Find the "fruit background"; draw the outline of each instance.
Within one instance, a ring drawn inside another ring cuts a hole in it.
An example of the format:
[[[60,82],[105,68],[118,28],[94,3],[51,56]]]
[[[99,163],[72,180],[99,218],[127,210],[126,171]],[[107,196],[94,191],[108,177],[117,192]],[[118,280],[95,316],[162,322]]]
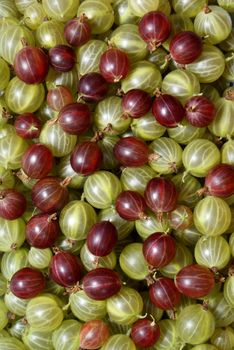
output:
[[[0,350],[230,350],[234,350],[234,61],[234,0],[0,0]]]

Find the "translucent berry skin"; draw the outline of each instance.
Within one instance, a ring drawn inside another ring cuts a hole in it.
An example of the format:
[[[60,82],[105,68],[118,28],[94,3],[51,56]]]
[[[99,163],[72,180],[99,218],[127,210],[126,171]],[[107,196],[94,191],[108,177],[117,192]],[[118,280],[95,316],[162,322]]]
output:
[[[49,149],[49,148],[42,144],[33,144],[27,149],[22,158],[22,168],[26,175],[27,175],[31,178],[36,179],[41,179],[47,176],[52,169],[53,167],[53,163],[54,161],[52,153]]]
[[[41,128],[41,123],[40,121],[34,114],[30,113],[26,113],[19,115],[15,120],[14,125],[18,135],[25,139],[29,139],[38,138],[40,134]]]
[[[192,226],[193,222],[193,213],[189,206],[181,205],[180,204],[176,206],[175,210],[171,211],[168,216],[169,221],[170,223],[170,227],[174,230],[176,230],[183,231]]]
[[[71,90],[68,87],[60,85],[61,86],[56,86],[56,87],[49,90],[47,94],[47,103],[52,109],[56,111],[60,111],[63,107],[69,104],[73,103],[73,98]]]
[[[150,180],[147,185],[145,190],[144,195],[146,202],[146,203],[152,211],[159,213],[172,211],[176,206],[177,202],[177,198],[178,196],[176,188],[174,184],[170,179],[159,177]]]
[[[209,193],[210,194],[214,196],[221,197],[225,197],[232,196],[234,193],[234,166],[227,164],[219,164],[210,170],[208,174],[205,179],[205,187]]]
[[[102,221],[97,223],[92,227],[87,236],[87,245],[89,250],[93,255],[101,257],[110,254],[111,252],[114,248],[117,242],[118,238],[118,234],[116,229],[114,225],[109,221]]]
[[[135,137],[131,136],[127,137],[125,137],[120,139],[115,145],[113,151],[115,157],[122,165],[130,167],[141,166],[147,163],[148,162],[149,152],[148,146],[141,140]]]
[[[126,53],[116,48],[109,48],[108,50],[103,53],[100,59],[100,61],[99,68],[102,75],[108,83],[115,83],[126,77],[130,69],[130,62],[128,57]]]
[[[19,270],[13,275],[11,280],[10,283],[10,289],[13,294],[19,298],[24,299],[29,299],[34,297],[41,293],[45,287],[46,283],[45,277],[43,275],[40,271],[27,267]]]
[[[26,239],[29,244],[34,247],[41,249],[49,248],[54,244],[60,232],[60,229],[56,214],[38,214],[30,218],[26,225]]]
[[[147,319],[139,319],[132,325],[131,329],[131,333],[130,335],[132,339],[136,346],[143,348],[151,347],[152,346],[156,343],[160,336],[160,329],[159,325],[158,325],[151,320]]]
[[[91,299],[98,300],[105,300],[116,294],[120,291],[122,283],[118,274],[114,271],[107,268],[96,268],[98,269],[92,270],[85,275],[83,279],[83,288],[85,292]]]
[[[72,103],[63,107],[60,111],[58,117],[58,122],[64,131],[70,134],[75,135],[79,135],[84,133],[89,130],[89,129],[91,125],[91,113],[88,106],[86,104],[82,103]]]
[[[77,144],[72,153],[70,159],[71,165],[74,171],[83,175],[88,175],[92,173],[97,170],[100,166],[103,158],[101,149],[100,148],[97,143],[90,141],[84,141],[83,143]]]
[[[203,96],[194,96],[186,102],[185,107],[186,112],[185,115],[186,119],[188,120],[190,124],[196,127],[205,127],[209,125],[214,119],[215,118],[216,110],[214,105],[207,97]]]
[[[144,241],[143,246],[143,254],[148,264],[158,269],[163,267],[169,264],[172,259],[174,258],[176,251],[176,244],[174,238],[169,235],[164,233],[157,232],[152,234]]]
[[[51,278],[58,284],[65,287],[71,287],[75,285],[82,278],[83,274],[81,262],[79,261],[78,257],[70,253],[61,251],[57,253],[52,257],[50,265],[49,272],[50,278]]]
[[[142,90],[138,89],[134,89],[129,91],[123,96],[122,101],[122,108],[124,112],[124,114],[133,118],[140,118],[140,117],[145,115],[150,109],[152,105],[152,100],[150,95],[146,92]]]
[[[180,292],[188,297],[193,298],[200,298],[205,296],[209,294],[213,288],[215,283],[214,273],[207,268],[197,264],[193,264],[185,267],[181,269],[178,273],[175,278],[175,284],[177,288]]]
[[[98,73],[94,72],[92,73],[88,73],[82,76],[79,81],[78,86],[78,92],[82,99],[86,102],[90,103],[94,103],[98,102],[103,99],[106,95],[108,90],[108,85],[106,81],[102,75]]]
[[[48,57],[44,51],[37,47],[24,46],[16,55],[14,61],[14,70],[19,79],[23,81],[28,84],[38,84],[43,82],[47,74],[49,67],[49,61]]]
[[[153,51],[162,43],[169,37],[171,29],[171,25],[169,20],[167,16],[163,13],[159,11],[152,11],[147,13],[141,18],[141,19],[138,26],[139,30],[139,32],[144,41],[148,43],[148,47],[151,52]]]
[[[77,18],[76,18],[69,20],[66,24],[64,28],[64,35],[67,42],[72,46],[78,47],[84,44],[91,39],[91,27],[88,21],[88,18],[84,15]]]
[[[145,201],[144,197],[139,194],[138,192],[128,190],[130,191],[123,191],[118,197],[116,201],[116,210],[121,217],[126,220],[133,221],[147,217],[144,213],[147,207]]]
[[[195,33],[191,31],[182,31],[182,32],[175,34],[172,38],[169,46],[169,50],[172,57],[176,62],[183,65],[191,63],[197,59],[200,55],[202,51],[202,39]]]
[[[67,203],[69,199],[69,193],[64,183],[60,178],[52,177],[46,177],[40,180],[33,186],[32,191],[32,198],[34,205],[44,213],[53,213],[58,211],[64,207]]]
[[[55,70],[59,72],[67,72],[71,70],[74,66],[76,62],[76,57],[75,53],[72,48],[66,45],[57,45],[49,50],[49,55],[50,63]]]
[[[108,340],[109,336],[109,329],[107,325],[104,321],[100,320],[91,320],[82,325],[80,333],[80,348],[78,349],[98,349]]]
[[[26,209],[26,205],[27,205],[25,197],[21,193],[14,189],[4,189],[0,191],[0,217],[1,217],[7,220],[14,220],[22,216]]]
[[[160,124],[169,128],[176,127],[180,121],[184,118],[185,114],[185,109],[177,98],[171,95],[165,94],[161,94],[158,96],[156,96],[152,106],[152,112],[155,118]]]
[[[172,310],[178,303],[179,305],[181,295],[175,285],[174,281],[170,278],[162,277],[163,278],[159,278],[150,286],[149,293],[150,299],[154,305],[161,309],[166,310]]]

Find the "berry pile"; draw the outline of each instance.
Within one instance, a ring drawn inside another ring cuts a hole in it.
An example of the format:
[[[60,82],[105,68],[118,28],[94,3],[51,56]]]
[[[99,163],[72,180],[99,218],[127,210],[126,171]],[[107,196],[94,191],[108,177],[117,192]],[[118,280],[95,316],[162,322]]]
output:
[[[233,1],[226,0],[0,0],[0,350],[217,350],[234,350],[234,56]]]

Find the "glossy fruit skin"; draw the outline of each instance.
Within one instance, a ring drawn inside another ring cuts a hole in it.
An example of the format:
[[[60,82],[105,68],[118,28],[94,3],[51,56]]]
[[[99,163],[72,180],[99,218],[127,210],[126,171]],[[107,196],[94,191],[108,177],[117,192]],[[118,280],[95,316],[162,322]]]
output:
[[[228,230],[232,221],[232,215],[231,210],[229,206],[224,199],[214,196],[208,195],[197,203],[194,209],[193,216],[194,223],[197,230],[204,235],[213,236],[218,236],[222,234]]]
[[[105,300],[116,294],[120,291],[121,287],[121,281],[119,276],[116,272],[111,270],[107,268],[98,268],[89,272],[84,276],[83,281],[83,288],[85,292],[91,299],[98,300]]]
[[[170,33],[171,27],[170,22],[167,16],[163,13],[159,11],[152,11],[147,13],[141,18],[141,19],[138,26],[139,30],[139,32],[144,41],[148,43],[148,47],[151,52],[155,50],[158,46],[168,38]]]
[[[74,18],[68,21],[65,26],[64,29],[64,35],[67,42],[72,46],[78,47],[84,44],[90,40],[91,36],[91,27],[88,21],[88,18],[84,15],[78,18]]]
[[[88,105],[81,103],[72,103],[63,107],[60,111],[58,117],[58,122],[64,131],[72,135],[79,135],[85,133],[90,128],[91,124],[91,113],[89,109]]]
[[[127,137],[125,137],[120,139],[115,145],[113,151],[115,157],[122,165],[130,167],[135,166],[141,166],[147,163],[149,155],[149,151],[148,147],[141,139],[131,136]]]
[[[174,281],[172,279],[165,277],[161,277],[163,278],[159,278],[150,286],[149,293],[150,299],[154,305],[164,310],[172,310],[180,301],[180,294],[178,290],[175,285]]]
[[[121,217],[126,220],[133,221],[146,217],[145,212],[146,208],[147,208],[144,197],[139,194],[138,192],[128,190],[130,191],[123,191],[117,198],[115,206],[116,210]]]
[[[29,299],[34,297],[41,293],[45,287],[46,282],[45,278],[41,272],[35,269],[34,269],[27,267],[16,272],[12,277],[10,283],[10,289],[13,294],[19,298],[24,299]]]
[[[148,319],[138,319],[132,326],[130,335],[135,345],[144,348],[150,347],[152,346],[156,343],[160,336],[160,329],[159,325]]]
[[[171,260],[175,257],[176,249],[176,244],[174,238],[167,234],[159,232],[157,232],[152,234],[144,241],[143,246],[143,254],[148,264],[158,269],[165,266],[170,263]]]
[[[116,48],[111,48],[111,47],[101,55],[99,66],[100,72],[107,82],[111,83],[115,83],[126,77],[130,69],[130,62],[128,57],[126,53],[123,51]]]
[[[0,217],[1,217],[8,220],[14,220],[22,216],[26,209],[27,202],[26,201],[25,197],[21,193],[14,189],[4,189],[0,191]]]
[[[52,153],[49,148],[42,144],[37,143],[39,144],[34,144],[30,146],[24,154],[22,158],[22,168],[26,175],[33,179],[41,179],[47,176],[50,171],[52,170],[53,164],[53,157]]]
[[[234,193],[234,166],[227,164],[219,164],[209,171],[209,172],[205,179],[205,187],[211,195],[219,197],[225,197],[232,196]]]
[[[88,141],[84,141],[83,143],[77,144],[72,153],[70,159],[71,165],[74,171],[83,175],[89,175],[95,171],[100,167],[102,161],[103,155],[102,157],[102,152],[100,148],[96,142]]]
[[[215,330],[216,325],[215,318],[212,311],[208,310],[209,306],[205,309],[203,305],[194,303],[196,304],[185,306],[180,312],[177,318],[176,323],[176,329],[179,335],[182,342],[191,344],[196,349],[204,350],[203,345],[195,346],[201,344],[207,343],[213,334]],[[210,350],[210,346],[208,349]]]
[[[193,225],[193,213],[191,209],[187,206],[183,205],[177,205],[175,209],[171,212],[169,214],[170,227],[175,230],[183,231],[187,229]]]
[[[175,278],[175,284],[177,288],[180,292],[188,297],[193,298],[200,298],[205,296],[209,294],[213,288],[215,283],[214,276],[213,272],[212,272],[207,268],[197,264],[193,264],[185,267],[180,270],[177,274]]]
[[[93,225],[87,236],[87,245],[89,250],[93,255],[102,257],[107,255],[111,253],[114,248],[116,244],[118,239],[118,235],[117,230],[113,224],[109,221],[101,221]]]
[[[67,87],[62,85],[58,86],[55,86],[57,87],[48,90],[47,96],[46,100],[49,107],[56,111],[60,111],[63,107],[69,104],[73,103],[73,98],[71,90]]]
[[[91,103],[95,103],[101,101],[105,96],[108,90],[108,85],[106,81],[103,76],[99,73],[94,72],[92,73],[88,73],[82,76],[79,81],[78,86],[78,93],[85,102]]]
[[[172,38],[169,47],[170,53],[172,57],[177,63],[182,64],[182,65],[191,63],[199,57],[202,51],[202,41],[200,37],[195,33],[191,31],[182,31],[182,32],[175,34]]]
[[[80,261],[77,256],[74,255],[68,252],[64,252],[62,251],[57,253],[52,257],[49,269],[49,272],[50,278],[58,284],[65,287],[71,287],[75,285],[81,279],[83,275],[82,266]]]
[[[49,55],[50,63],[55,70],[59,72],[67,72],[71,70],[74,66],[76,62],[76,56],[73,50],[73,49],[66,45],[57,45],[49,50]]]
[[[178,194],[176,188],[174,184],[170,179],[159,177],[150,180],[147,185],[145,191],[144,195],[146,202],[146,203],[152,211],[160,213],[165,212],[169,212],[176,208]]]
[[[190,124],[196,127],[205,127],[207,126],[214,120],[216,112],[214,104],[206,97],[204,96],[194,96],[187,101],[185,105],[185,111],[186,109],[185,116],[187,120],[188,120]]]
[[[67,203],[69,199],[69,194],[67,189],[60,178],[52,177],[46,177],[40,180],[33,186],[32,191],[32,198],[34,205],[44,213],[52,213],[56,212],[64,207]]]
[[[25,113],[20,115],[15,119],[14,126],[18,135],[25,139],[31,139],[39,137],[41,129],[41,123],[40,121],[34,114],[30,113]]]
[[[23,81],[28,84],[38,84],[43,82],[48,72],[49,66],[49,61],[48,57],[42,49],[35,47],[26,46],[21,49],[16,55],[14,61],[14,70],[19,79]]]
[[[26,225],[26,238],[28,243],[32,246],[36,248],[43,249],[48,248],[52,246],[56,240],[60,231],[60,229],[56,215],[56,214],[40,214],[32,216]]]
[[[122,101],[122,107],[125,115],[129,116],[133,118],[138,118],[144,116],[150,110],[152,103],[151,96],[146,92],[142,90],[138,89],[134,89],[129,91],[123,96]]]
[[[171,95],[165,94],[161,94],[158,96],[156,96],[152,106],[152,112],[155,118],[160,124],[169,128],[176,127],[180,121],[184,118],[185,113],[185,109],[177,98]]]
[[[99,348],[108,340],[109,336],[109,329],[107,325],[104,321],[100,320],[90,320],[92,321],[88,321],[84,324],[82,326],[80,333],[80,349],[97,349]]]

